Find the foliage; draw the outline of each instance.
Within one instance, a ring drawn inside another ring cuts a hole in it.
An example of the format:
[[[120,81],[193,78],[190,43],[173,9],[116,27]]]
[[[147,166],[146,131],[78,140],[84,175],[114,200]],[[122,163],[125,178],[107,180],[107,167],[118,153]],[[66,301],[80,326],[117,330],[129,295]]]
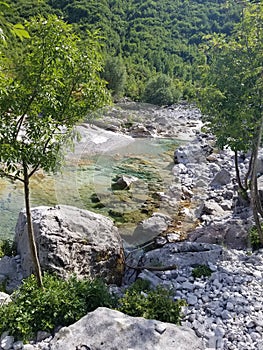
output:
[[[144,93],[143,97],[143,101],[149,103],[157,105],[170,105],[176,103],[181,98],[182,94],[182,88],[179,83],[177,85],[168,75],[161,74],[154,77],[146,84]]]
[[[207,57],[207,63],[203,68],[203,87],[200,94],[200,106],[206,117],[204,118],[211,132],[216,135],[218,144],[221,148],[229,146],[235,153],[237,180],[241,191],[248,191],[248,181],[250,177],[250,191],[252,207],[255,221],[259,232],[261,242],[263,246],[263,233],[260,224],[260,216],[263,217],[263,209],[258,195],[257,182],[257,157],[262,138],[263,128],[262,98],[263,94],[262,71],[263,25],[263,3],[248,3],[243,10],[243,17],[241,23],[237,24],[233,33],[229,38],[224,35],[212,35],[204,51]],[[242,181],[240,177],[237,159],[237,152],[250,152],[250,169]]]
[[[20,57],[7,68],[10,72],[5,86],[0,86],[1,99],[0,104],[1,121],[0,128],[1,133],[0,142],[0,160],[2,165],[1,174],[12,174],[13,178],[19,178],[22,174],[22,166],[23,162],[34,169],[41,167],[47,171],[54,170],[58,164],[60,148],[71,131],[75,123],[85,116],[88,111],[101,106],[108,101],[104,89],[105,83],[98,77],[98,73],[101,69],[101,58],[99,53],[98,34],[90,35],[86,42],[81,42],[77,36],[72,32],[72,28],[54,16],[47,18],[36,18],[26,24],[31,37],[27,42]]]
[[[30,340],[35,336],[37,331],[41,330],[49,332],[53,332],[56,327],[69,325],[75,322],[89,312],[101,306],[110,307],[114,307],[115,303],[115,299],[110,294],[105,284],[100,280],[78,280],[74,277],[67,280],[46,273],[43,277],[44,289],[39,289],[35,278],[33,275],[25,280],[21,287],[12,295],[12,302],[0,308],[0,334],[7,330],[18,339],[26,341]]]
[[[138,292],[136,293],[145,292],[149,292],[151,289],[151,283],[147,280],[143,280],[145,279],[138,278],[129,288],[129,292]]]
[[[4,256],[11,256],[15,255],[16,251],[15,241],[9,239],[5,239],[0,241],[0,258]]]
[[[151,1],[153,0],[136,1],[132,0],[128,1],[110,0],[97,1],[93,0],[74,0],[70,1],[52,0],[37,1],[34,5],[28,0],[5,0],[15,8],[14,23],[22,22],[22,20],[38,13],[45,15],[52,13],[56,13],[75,26],[84,37],[86,29],[93,30],[99,28],[104,36],[105,52],[105,57],[122,57],[128,73],[125,89],[125,94],[133,99],[141,100],[145,82],[156,73],[162,73],[180,80],[184,84],[190,84],[198,79],[198,67],[200,63],[200,53],[197,46],[204,41],[202,36],[213,33],[223,33],[229,36],[235,23],[240,20],[240,4],[235,0],[194,0],[190,1],[168,0]],[[189,93],[186,89],[185,94]]]
[[[211,269],[208,266],[204,265],[199,265],[195,267],[192,272],[192,276],[195,278],[208,277],[210,277],[212,273]]]
[[[249,234],[248,236],[250,241],[251,247],[254,251],[255,250],[259,249],[261,245],[260,242],[259,234],[258,230],[256,226],[254,226],[249,230]]]
[[[74,33],[72,27],[53,15],[46,17],[36,17],[25,23],[30,36],[21,49],[19,56],[13,56],[11,60],[4,60],[4,73],[1,77],[0,94],[0,175],[23,183],[27,218],[29,243],[35,272],[41,285],[41,273],[34,236],[30,211],[29,190],[30,179],[35,172],[41,168],[46,171],[55,171],[63,158],[62,148],[71,137],[75,124],[81,120],[88,112],[110,102],[105,89],[105,83],[99,76],[102,66],[98,33],[88,34],[86,40],[80,40],[79,36]]]
[[[179,324],[181,319],[181,307],[186,305],[185,300],[180,300],[174,301],[172,298],[172,293],[168,290],[160,286],[159,286],[154,290],[148,290],[148,287],[143,285],[141,286],[136,285],[135,288],[132,284],[132,286],[128,288],[124,295],[119,301],[120,305],[118,309],[123,312],[131,316],[139,317],[143,317],[149,319],[156,319],[164,322],[168,322],[172,323]],[[140,291],[140,287],[142,287],[143,291]],[[146,288],[146,294],[144,291]]]
[[[6,18],[7,13],[11,11],[11,7],[5,2],[0,1],[0,39],[4,42],[6,42],[6,38],[11,34],[18,37],[22,40],[25,38],[29,38],[29,34],[21,23],[17,23],[13,24],[9,22]]]
[[[126,69],[122,59],[118,57],[108,57],[106,60],[103,72],[102,73],[102,78],[106,80],[107,82],[107,88],[111,91],[113,96],[117,98],[122,96],[124,92],[124,88],[126,83]]]

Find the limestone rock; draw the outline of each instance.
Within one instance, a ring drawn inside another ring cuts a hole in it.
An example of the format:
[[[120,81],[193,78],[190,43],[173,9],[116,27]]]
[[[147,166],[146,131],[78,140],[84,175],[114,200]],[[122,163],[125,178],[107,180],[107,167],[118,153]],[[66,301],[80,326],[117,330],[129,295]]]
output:
[[[210,263],[214,263],[222,259],[222,247],[216,245],[203,243],[187,242],[181,242],[179,243],[169,243],[162,247],[163,248],[158,248],[145,253],[145,255],[140,259],[142,266],[150,266],[154,263],[155,265],[166,266],[176,265],[179,269],[186,266],[207,265],[209,261]]]
[[[218,215],[218,216],[224,212],[224,211],[220,205],[213,201],[205,201],[203,204],[202,214],[212,215],[214,214]]]
[[[69,206],[60,205],[53,207],[38,207],[32,209],[32,216],[35,235],[38,248],[40,263],[44,270],[55,271],[61,276],[66,277],[75,273],[78,277],[100,277],[111,283],[121,283],[123,260],[123,252],[122,243],[117,229],[111,220],[99,214]],[[16,234],[15,239],[17,246],[17,250],[21,257],[21,264],[24,278],[32,273],[32,265],[27,236],[27,228],[25,211],[21,211],[16,228]]]
[[[231,175],[229,171],[223,168],[223,169],[218,172],[215,176],[214,178],[210,184],[210,186],[217,187],[225,185],[229,183],[230,183],[231,179]]]
[[[151,132],[143,125],[141,124],[134,124],[129,130],[129,131],[133,138],[140,137],[145,137],[152,136]]]
[[[112,188],[116,190],[125,190],[130,188],[132,184],[138,181],[139,180],[137,177],[133,176],[126,175],[122,175],[118,177],[117,176],[116,182],[112,184]]]
[[[149,218],[144,220],[140,223],[137,226],[133,234],[132,240],[135,245],[141,244],[150,240],[156,237],[167,230],[168,226],[172,221],[171,217],[170,216],[159,213],[155,213]]]
[[[10,296],[8,296],[10,295],[3,292],[0,292],[0,307],[3,305],[7,304],[12,301]]]
[[[138,350],[176,350],[174,349],[187,350],[192,349],[199,350],[204,349],[201,340],[195,335],[193,331],[186,327],[182,327],[168,323],[164,323],[154,320],[147,320],[143,318],[133,317],[124,314],[118,311],[112,310],[105,308],[99,308],[88,314],[71,326],[62,328],[55,336],[50,344],[50,350],[92,349],[107,350],[125,350],[129,349]]]
[[[245,220],[237,219],[229,219],[223,220],[217,223],[212,223],[211,225],[197,228],[191,232],[188,233],[188,240],[194,242],[200,242],[212,244],[222,244],[227,246],[233,249],[246,249],[248,241],[247,234],[252,225],[251,223]]]
[[[20,269],[20,265],[19,265],[17,260],[15,259],[18,257],[14,257],[4,256],[4,257],[0,259],[0,284],[4,284],[7,292],[10,293],[20,285],[22,279],[22,275]]]

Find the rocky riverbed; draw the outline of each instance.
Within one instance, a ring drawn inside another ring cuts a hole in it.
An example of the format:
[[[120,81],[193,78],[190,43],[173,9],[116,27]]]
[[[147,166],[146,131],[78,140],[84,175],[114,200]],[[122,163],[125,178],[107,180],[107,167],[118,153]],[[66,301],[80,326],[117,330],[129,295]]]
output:
[[[135,251],[129,255],[129,265],[136,266],[170,266],[176,264],[178,269],[161,272],[154,272],[150,270],[141,270],[137,277],[150,281],[153,287],[163,285],[174,290],[174,299],[185,299],[188,305],[184,310],[184,316],[182,325],[192,328],[198,337],[202,339],[204,349],[237,350],[263,350],[263,293],[262,289],[263,279],[263,250],[252,253],[241,250],[227,249],[215,244],[182,242],[183,243],[169,243],[161,248],[157,248],[146,253],[142,251]],[[134,273],[131,269],[127,271],[126,278],[134,279]],[[197,275],[199,270],[203,276]],[[208,271],[203,267],[208,267]]]
[[[102,127],[113,133],[121,133],[123,138],[138,137],[161,137],[182,135],[190,141],[186,144],[181,146],[174,152],[174,164],[172,169],[173,181],[165,191],[157,191],[161,205],[158,211],[148,218],[139,223],[135,231],[135,242],[148,248],[133,248],[134,243],[126,249],[126,262],[130,267],[126,269],[122,287],[112,286],[112,290],[122,293],[125,287],[139,277],[150,281],[152,286],[161,285],[171,288],[175,299],[182,298],[187,301],[188,306],[184,308],[183,326],[194,331],[195,335],[189,333],[196,345],[182,345],[178,350],[193,348],[194,350],[201,349],[236,350],[263,350],[263,250],[252,251],[248,232],[254,224],[249,206],[239,198],[235,181],[234,162],[233,153],[228,150],[220,151],[216,149],[214,137],[201,132],[200,114],[197,109],[182,105],[160,110],[149,105],[141,114],[136,104],[128,103],[111,110],[103,120],[94,121],[95,125],[88,128]],[[54,338],[50,337],[35,344],[23,346],[21,342],[13,344],[13,339],[5,335],[1,338],[1,349],[38,349],[47,350],[56,349],[56,339],[68,341],[68,334],[73,344],[81,324],[77,323],[74,327]],[[1,274],[5,270],[13,273],[17,280],[22,277],[21,264],[21,255],[10,259],[6,257],[0,260]],[[242,176],[245,172],[249,163],[245,156],[239,159]],[[262,155],[259,156],[259,174],[263,174]],[[157,267],[176,266],[165,271],[153,270]],[[142,350],[142,343],[135,345],[134,350]],[[93,339],[100,339],[99,331],[93,335]],[[205,271],[201,277],[196,274],[197,270]],[[170,208],[170,212],[162,212],[162,208]],[[102,145],[106,138],[100,138],[100,142],[96,142]],[[166,326],[162,325],[160,329],[165,333]],[[92,345],[87,341],[85,349]],[[120,346],[117,350],[123,350],[127,348]],[[151,349],[158,350],[162,348],[157,346]],[[123,324],[130,324],[126,318]],[[67,225],[64,217],[63,222]]]

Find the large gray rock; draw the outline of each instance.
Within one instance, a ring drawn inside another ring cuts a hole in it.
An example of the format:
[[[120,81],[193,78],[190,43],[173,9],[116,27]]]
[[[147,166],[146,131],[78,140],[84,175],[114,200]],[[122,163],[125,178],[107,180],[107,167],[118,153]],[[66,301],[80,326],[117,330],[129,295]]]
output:
[[[50,350],[71,350],[75,349],[106,350],[177,350],[190,350],[188,349],[199,350],[204,349],[201,341],[190,328],[173,325],[175,324],[165,323],[154,320],[147,320],[143,318],[132,317],[117,311],[104,308],[100,308],[90,313],[71,326],[62,328],[55,336],[50,344]]]
[[[67,206],[61,205],[53,207],[38,207],[32,209],[32,213],[33,225],[39,254],[40,264],[44,270],[55,271],[61,276],[66,277],[75,273],[78,277],[100,277],[111,283],[121,283],[123,263],[123,251],[121,239],[117,229],[110,219],[98,214],[89,211]],[[16,234],[15,239],[17,246],[17,250],[21,257],[21,262],[24,278],[32,273],[32,265],[27,236],[27,228],[25,211],[21,211],[16,228]]]
[[[232,219],[222,220],[222,222],[212,223],[211,225],[197,228],[193,231],[188,234],[188,240],[194,242],[198,243],[221,244],[233,249],[246,249],[249,243],[248,234],[249,231],[252,226],[251,220],[243,220],[238,218],[236,219]]]
[[[205,265],[209,263],[215,263],[223,258],[223,252],[222,248],[218,245],[202,243],[188,242],[181,242],[179,243],[169,243],[162,247],[163,248],[158,248],[145,253],[145,254],[140,260],[140,266],[144,266],[148,267],[153,266],[164,266],[162,267],[172,266],[176,265],[178,269],[186,266]]]
[[[23,278],[20,267],[19,261],[20,261],[17,256],[15,257],[4,256],[4,257],[0,259],[0,286],[1,284],[5,286],[5,290],[9,293],[13,292],[16,288],[20,285]]]
[[[169,225],[172,221],[172,219],[170,216],[160,213],[155,213],[149,218],[144,220],[138,224],[131,238],[129,243],[133,243],[135,245],[139,245],[149,241],[166,231]]]
[[[210,184],[210,186],[215,187],[219,187],[230,183],[231,181],[231,175],[229,171],[223,168],[223,169],[218,172],[213,179]]]

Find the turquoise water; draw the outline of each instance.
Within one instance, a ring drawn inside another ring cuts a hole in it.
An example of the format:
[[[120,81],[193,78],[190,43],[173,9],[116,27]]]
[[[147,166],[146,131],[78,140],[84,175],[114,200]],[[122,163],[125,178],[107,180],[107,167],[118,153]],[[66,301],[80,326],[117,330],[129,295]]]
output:
[[[173,181],[171,170],[173,163],[173,150],[184,141],[170,139],[137,139],[126,147],[115,150],[112,154],[105,153],[98,156],[80,158],[77,162],[71,161],[66,163],[59,174],[49,175],[39,172],[31,181],[31,206],[65,204],[95,211],[112,217],[118,221],[118,215],[131,216],[134,225],[137,213],[140,213],[154,191],[164,191]],[[23,187],[19,182],[13,184],[4,180],[0,180],[0,213],[1,217],[0,228],[0,238],[7,238],[13,237],[19,212],[24,206]],[[135,176],[138,180],[129,191],[113,191],[112,185],[116,176],[125,174]],[[126,217],[125,226],[129,224]]]

